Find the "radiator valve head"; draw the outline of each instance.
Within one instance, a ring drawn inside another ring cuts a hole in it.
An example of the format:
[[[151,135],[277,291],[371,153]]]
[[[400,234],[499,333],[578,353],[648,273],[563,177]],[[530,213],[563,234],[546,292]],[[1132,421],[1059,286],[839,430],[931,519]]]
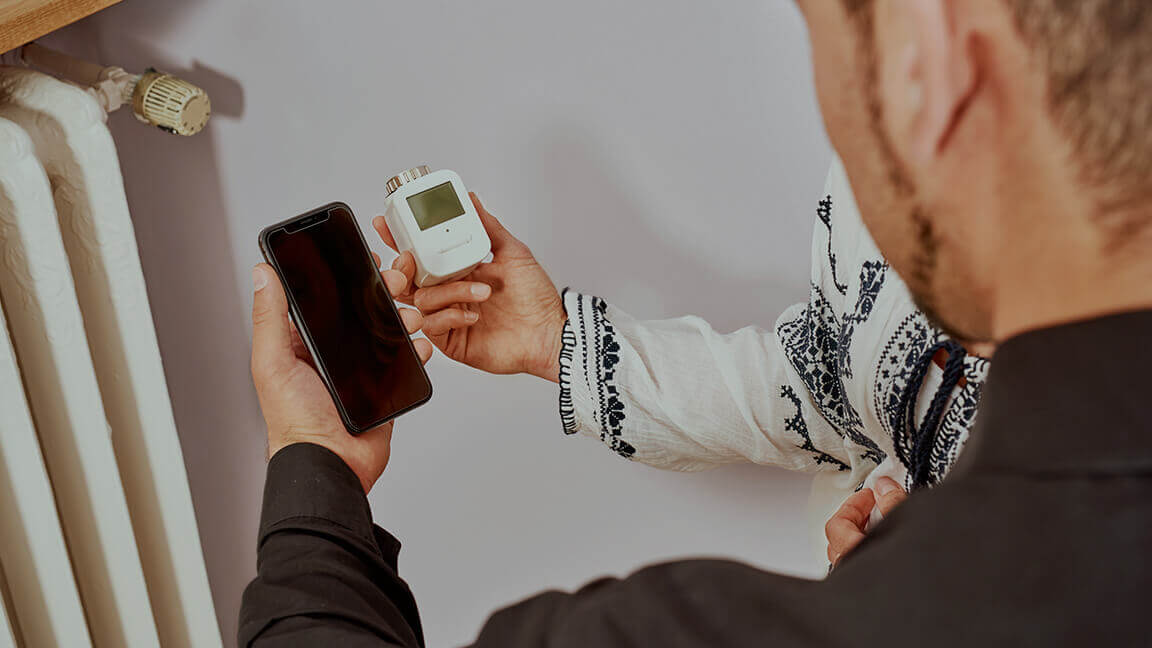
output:
[[[211,112],[210,101],[206,91],[186,81],[150,68],[135,85],[132,96],[133,113],[140,121],[152,124],[167,132],[188,136],[198,133],[208,122]]]

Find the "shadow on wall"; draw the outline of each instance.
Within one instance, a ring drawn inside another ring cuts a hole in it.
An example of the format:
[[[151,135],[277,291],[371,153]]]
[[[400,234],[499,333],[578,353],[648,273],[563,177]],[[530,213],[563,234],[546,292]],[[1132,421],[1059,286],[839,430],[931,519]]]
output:
[[[660,216],[640,203],[627,188],[627,172],[607,154],[611,147],[598,144],[595,135],[576,127],[559,127],[542,138],[535,163],[523,169],[524,176],[550,188],[553,204],[552,232],[561,244],[553,245],[551,257],[543,262],[563,288],[570,281],[572,289],[595,293],[636,316],[647,319],[652,313],[643,310],[655,308],[672,316],[698,314],[722,332],[750,325],[771,329],[782,310],[796,301],[788,296],[806,297],[807,284],[784,284],[776,277],[739,275],[725,272],[723,258],[709,262],[684,250],[653,225],[661,222]],[[646,293],[642,304],[620,303],[622,292],[635,295],[638,290]],[[606,275],[608,269],[627,269],[621,276]],[[701,216],[723,223],[724,215],[709,214]]]
[[[179,65],[141,41],[120,37],[112,49],[103,45],[99,23],[77,25],[79,33],[66,34],[45,44],[98,61],[141,72],[147,65],[177,75],[205,89],[212,100],[213,120],[202,133],[184,139],[137,122],[126,107],[109,117],[109,126],[115,137],[172,403],[189,480],[218,621],[226,645],[234,645],[240,599],[243,588],[255,572],[255,540],[259,517],[261,476],[252,475],[263,466],[265,442],[248,371],[250,347],[248,309],[237,289],[248,282],[234,271],[230,229],[216,147],[216,128],[221,120],[242,118],[245,96],[240,82],[203,64]],[[158,13],[154,7],[131,14],[133,23],[148,24],[150,35],[163,34],[165,21],[151,22]],[[180,3],[162,2],[173,14]],[[242,452],[221,453],[220,448],[242,448]],[[175,21],[174,15],[161,11],[166,21]],[[237,421],[253,423],[237,428]]]

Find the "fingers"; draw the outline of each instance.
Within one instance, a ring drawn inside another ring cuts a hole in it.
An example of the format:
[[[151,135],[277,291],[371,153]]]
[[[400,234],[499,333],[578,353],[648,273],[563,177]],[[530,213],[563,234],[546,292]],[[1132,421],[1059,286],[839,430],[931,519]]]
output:
[[[390,294],[395,297],[404,293],[408,290],[408,281],[403,272],[393,269],[382,271],[381,276]]]
[[[415,278],[416,268],[416,263],[413,254],[409,251],[405,251],[397,256],[392,263],[392,269],[402,272],[405,276],[409,287],[411,287]]]
[[[398,247],[392,234],[387,226],[386,219],[382,216],[376,216],[372,222],[373,228],[375,229],[382,240],[388,247],[394,251],[398,251]]]
[[[253,331],[252,372],[257,384],[265,377],[273,374],[282,368],[291,365],[295,358],[293,347],[293,330],[290,323],[287,299],[276,273],[268,264],[260,263],[253,270],[254,299],[252,313]]]
[[[898,483],[887,477],[881,477],[877,482],[874,489],[862,489],[847,500],[826,524],[825,532],[829,542],[828,549],[829,561],[835,566],[843,556],[856,547],[866,536],[865,530],[873,509],[878,509],[882,515],[886,516],[907,498],[907,494]]]
[[[837,520],[845,520],[861,530],[865,527],[875,503],[875,496],[871,489],[864,488],[857,492],[847,499],[835,513],[830,521]]]
[[[843,556],[863,540],[865,536],[864,530],[875,502],[875,496],[870,489],[865,488],[849,497],[833,515],[826,524],[825,531],[828,542],[828,559],[835,566]]]
[[[400,309],[400,316],[405,328],[406,332],[410,335],[414,334],[420,330],[423,324],[423,316],[418,310],[411,308]]]
[[[377,268],[378,270],[381,266],[381,259],[379,255],[373,251],[371,255],[374,260],[376,269]]]
[[[875,488],[877,496],[875,505],[879,508],[881,515],[886,516],[901,503],[906,499],[908,495],[898,483],[887,477],[881,477],[877,482]]]
[[[398,272],[404,276],[404,288],[398,291],[390,291],[394,299],[398,302],[411,306],[413,305],[412,294],[415,288],[413,281],[416,269],[414,259],[410,252],[405,252],[394,259],[392,263],[392,267],[390,271]]]
[[[433,352],[433,346],[429,340],[422,338],[413,341],[417,354],[422,363],[427,363]]]
[[[450,283],[422,288],[415,291],[413,303],[422,311],[426,313],[432,313],[459,303],[479,303],[487,300],[492,294],[491,286],[478,282],[456,281]]]
[[[437,336],[444,335],[454,329],[459,329],[471,326],[477,322],[479,318],[477,313],[457,308],[449,308],[425,316],[423,330],[427,336]]]
[[[496,218],[485,209],[478,196],[474,193],[470,192],[471,199],[491,242],[491,249],[494,254],[507,245],[519,242]]]

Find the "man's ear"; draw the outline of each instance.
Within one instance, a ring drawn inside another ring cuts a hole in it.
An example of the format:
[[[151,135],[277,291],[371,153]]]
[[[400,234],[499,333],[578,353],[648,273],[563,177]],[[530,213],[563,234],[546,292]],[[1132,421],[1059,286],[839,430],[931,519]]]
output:
[[[974,88],[976,76],[974,61],[967,45],[967,36],[956,16],[957,5],[971,0],[878,0],[876,10],[876,54],[879,59],[878,79],[887,130],[901,156],[914,166],[928,164],[946,143]]]

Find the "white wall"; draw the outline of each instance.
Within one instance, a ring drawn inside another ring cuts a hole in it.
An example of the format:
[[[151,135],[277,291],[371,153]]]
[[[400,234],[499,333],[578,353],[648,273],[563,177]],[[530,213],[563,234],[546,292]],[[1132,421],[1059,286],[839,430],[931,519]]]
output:
[[[232,642],[241,590],[252,574],[263,469],[263,427],[248,374],[250,267],[259,260],[255,237],[261,226],[335,199],[352,204],[365,228],[382,205],[384,180],[394,171],[421,163],[456,169],[508,227],[531,245],[557,282],[601,295],[643,317],[699,313],[724,330],[752,323],[769,328],[783,306],[806,297],[809,234],[830,154],[814,103],[802,23],[790,1],[730,0],[725,2],[500,0],[342,1],[131,0],[53,36],[49,43],[130,68],[151,65],[185,75],[210,91],[216,112],[206,133],[183,140],[139,125],[124,112],[113,119],[222,630]],[[429,646],[467,642],[492,608],[545,587],[573,587],[598,574],[622,574],[653,560],[699,554],[731,556],[794,573],[818,574],[803,524],[807,478],[750,466],[694,475],[664,473],[620,460],[594,441],[561,435],[555,386],[524,377],[489,377],[436,358],[429,368],[437,391],[433,403],[399,422],[391,465],[371,497],[377,519],[405,542],[400,566],[422,604]]]

